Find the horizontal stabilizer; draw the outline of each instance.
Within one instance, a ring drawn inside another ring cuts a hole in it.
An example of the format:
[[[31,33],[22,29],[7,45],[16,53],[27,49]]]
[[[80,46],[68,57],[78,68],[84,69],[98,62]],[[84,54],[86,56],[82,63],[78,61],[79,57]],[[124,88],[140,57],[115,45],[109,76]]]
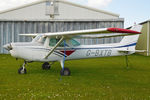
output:
[[[35,37],[40,34],[36,34],[30,33],[32,34],[18,34],[21,36],[26,36],[31,37]]]
[[[122,52],[142,52],[140,53],[148,52],[145,50],[121,50],[121,49],[117,51]]]

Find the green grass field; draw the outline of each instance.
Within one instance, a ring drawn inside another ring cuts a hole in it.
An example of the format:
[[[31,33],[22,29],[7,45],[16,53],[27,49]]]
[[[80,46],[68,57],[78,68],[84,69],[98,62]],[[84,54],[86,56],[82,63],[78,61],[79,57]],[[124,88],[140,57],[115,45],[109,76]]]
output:
[[[46,71],[41,68],[42,63],[32,63],[28,64],[27,69],[27,75],[19,75],[17,71],[19,67],[23,63],[22,59],[17,61],[9,55],[0,55],[0,100],[38,100],[48,100],[46,99],[55,100],[111,100],[150,100],[150,57],[146,57],[138,55],[129,56],[129,68],[126,68],[125,57],[118,57],[102,58],[82,60],[70,61],[65,62],[65,66],[70,68],[71,72],[71,76],[67,77],[61,77],[59,73],[61,68],[59,63],[55,63],[50,70]]]

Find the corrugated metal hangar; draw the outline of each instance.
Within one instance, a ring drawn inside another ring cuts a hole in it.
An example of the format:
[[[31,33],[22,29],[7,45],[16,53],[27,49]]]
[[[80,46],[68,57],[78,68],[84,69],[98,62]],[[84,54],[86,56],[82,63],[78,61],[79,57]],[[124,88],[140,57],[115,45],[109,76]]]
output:
[[[145,50],[149,52],[143,53],[139,53],[146,56],[150,56],[150,20],[148,20],[139,24],[143,25],[142,32],[142,33],[139,38],[136,48],[138,50]]]
[[[28,33],[36,33],[55,32],[68,31],[75,30],[92,29],[97,28],[114,27],[123,28],[124,26],[124,20],[123,18],[119,18],[119,15],[109,12],[89,7],[88,7],[63,0],[41,0],[36,2],[19,7],[0,12],[0,53],[6,53],[8,52],[3,49],[3,45],[7,43],[20,41],[21,42],[27,41],[31,41],[31,38],[18,36],[20,35],[17,34]],[[116,38],[106,39],[92,39],[94,40],[88,39],[80,39],[79,41],[83,44],[95,44],[115,42],[119,42],[121,39],[121,37],[114,37]]]

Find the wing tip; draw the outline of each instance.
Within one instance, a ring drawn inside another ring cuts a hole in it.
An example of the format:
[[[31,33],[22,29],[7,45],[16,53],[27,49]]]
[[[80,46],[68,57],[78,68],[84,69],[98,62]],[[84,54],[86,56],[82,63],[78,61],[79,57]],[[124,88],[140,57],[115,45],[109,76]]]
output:
[[[107,28],[107,31],[119,33],[126,33],[137,34],[141,34],[141,32],[131,30],[119,28]]]

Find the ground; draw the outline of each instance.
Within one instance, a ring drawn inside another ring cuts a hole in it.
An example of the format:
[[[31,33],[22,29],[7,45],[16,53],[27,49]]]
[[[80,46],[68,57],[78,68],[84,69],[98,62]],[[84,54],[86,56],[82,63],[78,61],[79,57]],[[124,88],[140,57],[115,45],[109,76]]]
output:
[[[23,63],[22,59],[17,61],[9,55],[0,55],[0,100],[29,100],[27,99],[36,100],[49,100],[47,99],[54,100],[150,100],[150,57],[146,57],[138,55],[129,56],[129,66],[127,69],[125,61],[125,57],[115,57],[101,58],[81,60],[69,61],[65,62],[65,66],[70,68],[71,72],[71,76],[67,77],[61,77],[59,73],[61,68],[59,63],[55,63],[50,70],[46,71],[41,68],[42,63],[34,63],[28,64],[27,69],[27,75],[18,75],[17,71],[19,67]]]

